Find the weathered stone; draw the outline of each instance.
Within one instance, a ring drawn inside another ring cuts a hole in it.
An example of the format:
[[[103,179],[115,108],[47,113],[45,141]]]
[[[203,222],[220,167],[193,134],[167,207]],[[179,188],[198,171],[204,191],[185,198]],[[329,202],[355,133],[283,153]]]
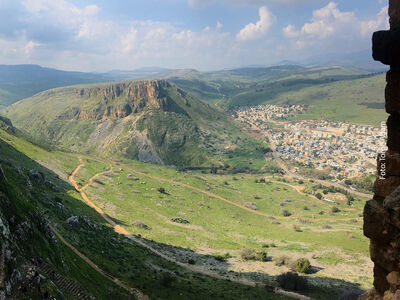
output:
[[[399,151],[400,151],[400,116],[391,115],[388,119],[387,122],[387,127],[388,135],[387,146],[388,146],[390,150]]]
[[[385,91],[385,98],[386,100],[385,105],[386,111],[390,114],[400,114],[400,72],[397,72],[393,70],[390,70],[387,74],[386,78],[387,84]]]
[[[392,176],[400,176],[400,152],[398,152],[389,150],[384,153],[384,155],[378,155],[377,160],[377,164],[378,176],[386,178]]]
[[[390,25],[392,30],[400,29],[400,2],[397,0],[389,0],[389,7]]]
[[[69,218],[68,218],[66,222],[72,227],[75,228],[79,227],[79,217],[77,216],[73,216]]]
[[[400,177],[395,176],[391,176],[384,179],[377,179],[374,185],[374,191],[376,196],[379,197],[385,198],[394,192],[395,189],[399,186],[400,186]]]
[[[390,273],[389,273],[386,278],[388,283],[389,283],[392,291],[396,291],[400,286],[400,273],[395,271]]]
[[[358,299],[359,300],[381,300],[383,299],[381,295],[377,292],[375,288],[374,288],[370,290],[369,290],[365,293],[361,295]]]
[[[400,31],[396,31],[390,30],[392,31],[378,31],[373,34],[373,56],[374,60],[379,61],[386,65],[396,66],[400,66],[400,56],[397,54],[400,53]]]
[[[364,210],[364,224],[363,228],[364,230],[364,235],[369,238],[377,241],[386,242],[390,241],[390,237],[387,230],[386,221],[389,216],[388,212],[375,200],[371,200],[366,203]]]
[[[400,186],[399,186],[387,197],[386,198],[383,203],[383,207],[386,209],[396,209],[400,208]]]
[[[389,244],[384,244],[371,240],[370,248],[370,252],[371,258],[375,264],[375,266],[380,266],[376,271],[382,275],[383,273],[379,271],[385,271],[384,280],[386,283],[386,277],[390,272],[399,270],[400,266],[400,262],[397,260],[400,256],[400,249],[393,247]]]
[[[379,294],[383,295],[385,291],[387,291],[390,287],[389,283],[387,282],[386,277],[388,274],[388,272],[383,268],[376,264],[374,266],[374,286],[376,290]]]

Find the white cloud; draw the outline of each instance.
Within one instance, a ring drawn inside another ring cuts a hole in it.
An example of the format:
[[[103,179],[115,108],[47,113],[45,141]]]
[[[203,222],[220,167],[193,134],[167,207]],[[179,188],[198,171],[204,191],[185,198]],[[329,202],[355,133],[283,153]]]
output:
[[[260,19],[255,23],[257,24],[252,23],[248,24],[242,29],[240,31],[237,35],[237,39],[242,42],[259,39],[265,36],[272,26],[276,20],[276,18],[265,5],[259,8],[259,15]]]
[[[300,33],[300,32],[296,30],[296,28],[292,25],[288,25],[287,27],[283,28],[283,35],[288,38],[295,38],[299,37]]]
[[[360,27],[361,25],[361,33],[364,37],[369,36],[375,31],[385,29],[389,29],[390,25],[389,26],[388,6],[384,6],[381,10],[376,17],[376,18],[370,20],[362,21]]]
[[[223,28],[223,24],[218,21],[216,25],[216,29],[219,30],[221,30]]]

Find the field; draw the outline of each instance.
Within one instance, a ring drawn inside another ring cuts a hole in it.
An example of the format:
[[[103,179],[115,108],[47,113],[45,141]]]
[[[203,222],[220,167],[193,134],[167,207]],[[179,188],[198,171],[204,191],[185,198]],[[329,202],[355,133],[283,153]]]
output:
[[[294,258],[307,257],[319,271],[313,275],[313,280],[319,285],[331,287],[346,286],[345,281],[355,283],[366,289],[371,283],[369,271],[368,242],[362,235],[361,212],[364,201],[358,198],[351,207],[347,205],[346,197],[339,193],[326,195],[338,202],[334,205],[323,202],[300,192],[302,190],[312,189],[313,185],[308,183],[302,185],[278,177],[265,179],[265,183],[256,183],[260,178],[249,175],[232,176],[197,174],[185,174],[157,166],[127,161],[123,162],[110,162],[109,171],[98,177],[85,191],[90,199],[108,215],[112,217],[130,233],[141,236],[158,244],[156,248],[184,263],[192,260],[203,268],[251,280],[273,282],[273,276],[288,270],[286,266],[276,267],[273,260],[282,256]],[[240,256],[241,251],[248,247],[260,251],[266,246],[270,262],[245,262]],[[107,169],[103,163],[90,159],[85,161],[85,168],[77,176],[78,182],[86,182],[89,177],[95,175],[94,167],[99,164],[98,173]],[[213,257],[222,257],[229,253],[227,261],[223,263],[217,263]],[[292,215],[288,217],[281,215],[284,209],[289,211]],[[247,209],[248,203],[254,203],[256,209]],[[339,208],[338,212],[333,214],[331,209],[335,207]],[[84,174],[86,166],[91,172]],[[322,191],[315,188],[315,194]],[[347,272],[337,272],[344,268]],[[160,192],[160,187],[166,191]]]

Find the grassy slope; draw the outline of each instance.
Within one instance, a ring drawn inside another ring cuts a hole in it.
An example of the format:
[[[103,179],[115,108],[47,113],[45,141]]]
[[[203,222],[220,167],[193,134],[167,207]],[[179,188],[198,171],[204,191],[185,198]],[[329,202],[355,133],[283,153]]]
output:
[[[250,91],[240,97],[251,99],[255,97],[261,100],[256,104],[303,104],[310,105],[310,109],[305,113],[299,116],[298,119],[316,119],[323,118],[333,121],[345,121],[354,123],[365,124],[378,125],[387,118],[384,109],[384,99],[385,75],[378,75],[376,76],[353,80],[342,81],[303,88],[295,91],[282,91],[269,98],[266,94],[264,102],[262,97],[256,96],[254,91]]]
[[[376,125],[385,119],[383,108],[384,75],[370,76],[363,72],[355,69],[340,67],[303,68],[299,67],[278,67],[274,69],[245,69],[212,73],[171,74],[171,80],[206,101],[225,107],[232,107],[240,105],[279,104],[307,104],[311,106],[310,111],[302,116],[303,119],[316,118],[325,118],[335,121],[345,121],[357,123]]]
[[[2,160],[1,165],[7,175],[7,182],[1,181],[2,189],[18,190],[21,197],[21,201],[13,195],[9,195],[15,202],[21,204],[19,214],[21,218],[26,218],[35,209],[45,218],[73,245],[105,271],[132,286],[137,287],[153,299],[205,299],[211,297],[221,299],[285,299],[285,297],[275,295],[258,289],[246,287],[225,281],[212,279],[207,277],[191,273],[177,266],[162,259],[141,247],[131,243],[114,232],[95,211],[82,202],[79,195],[66,183],[57,179],[56,174],[36,162],[45,161],[46,166],[56,171],[62,179],[74,169],[78,162],[77,158],[73,155],[60,152],[48,152],[0,129],[0,152]],[[32,256],[40,255],[55,267],[58,272],[74,279],[85,289],[99,299],[123,299],[127,297],[126,293],[107,280],[97,274],[59,242],[55,247],[47,242],[37,243],[27,241],[26,246],[31,245],[29,250],[21,254],[22,259],[28,260]],[[32,190],[26,190],[26,180],[16,171],[20,167],[25,174],[32,170],[39,170],[44,173],[47,181],[52,181],[57,187],[56,191],[45,185],[34,182]],[[92,224],[96,224],[96,229],[82,222],[78,229],[73,229],[64,221],[72,215],[83,216],[87,217]],[[167,273],[172,275],[173,281],[167,283],[164,279]],[[26,198],[31,203],[27,206],[23,204]],[[58,203],[62,204],[64,208],[60,209]]]

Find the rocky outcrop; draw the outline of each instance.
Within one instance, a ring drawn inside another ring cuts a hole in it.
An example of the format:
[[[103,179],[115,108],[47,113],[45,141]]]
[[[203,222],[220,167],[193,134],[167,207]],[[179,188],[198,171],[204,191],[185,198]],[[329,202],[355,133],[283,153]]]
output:
[[[400,49],[400,0],[389,0],[389,11],[391,30],[378,32],[373,35],[373,58],[391,66],[387,76],[387,86],[385,91],[386,105],[386,110],[390,115],[387,122],[388,139],[387,141],[388,151],[378,154],[378,177],[375,183],[375,191],[374,198],[366,203],[364,210],[364,233],[370,240],[370,252],[371,258],[374,263],[374,289],[361,296],[362,300],[382,300],[400,299],[400,57],[398,49]]]
[[[73,91],[78,98],[97,100],[97,107],[89,109],[75,107],[70,109],[59,118],[62,119],[102,120],[109,118],[124,118],[133,113],[141,112],[145,107],[149,107],[164,111],[170,111],[175,107],[173,101],[167,97],[166,89],[170,88],[171,84],[167,81],[163,80],[151,80],[147,81],[137,81],[114,83],[104,86],[81,88],[77,88]]]

